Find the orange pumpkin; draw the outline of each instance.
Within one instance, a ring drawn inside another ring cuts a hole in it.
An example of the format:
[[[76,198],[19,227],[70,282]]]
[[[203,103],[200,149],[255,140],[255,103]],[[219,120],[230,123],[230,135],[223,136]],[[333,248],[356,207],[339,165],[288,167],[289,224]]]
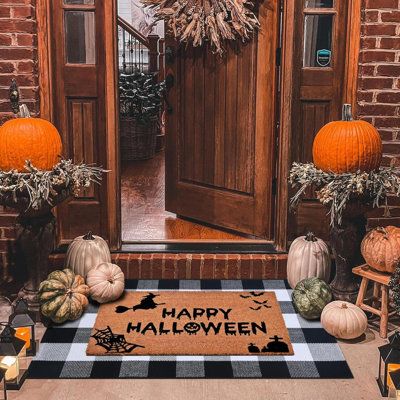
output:
[[[62,144],[60,135],[57,129],[48,121],[38,118],[31,118],[27,108],[24,104],[21,108],[21,117],[7,121],[0,129],[0,169],[4,171],[15,170],[21,172],[25,171],[24,165],[26,160],[30,160],[33,166],[42,170],[51,170],[57,162],[62,150]]]
[[[361,252],[367,264],[375,270],[386,273],[393,273],[400,259],[400,228],[392,226],[388,226],[386,227],[379,227],[372,230],[365,236],[361,244]]]
[[[351,105],[345,104],[343,107],[343,116],[342,121],[337,121],[331,122],[326,125],[319,131],[314,140],[313,147],[313,158],[315,166],[320,169],[327,172],[341,173],[363,171],[369,172],[379,167],[382,156],[382,142],[379,133],[372,125],[365,121],[357,120],[353,120],[351,113]]]

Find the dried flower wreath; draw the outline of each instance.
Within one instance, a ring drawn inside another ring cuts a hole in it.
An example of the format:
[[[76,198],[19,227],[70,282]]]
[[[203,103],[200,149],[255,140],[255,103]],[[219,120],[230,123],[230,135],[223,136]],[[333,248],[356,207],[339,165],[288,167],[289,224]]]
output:
[[[242,0],[141,0],[144,5],[154,9],[156,21],[161,20],[166,20],[169,29],[176,39],[182,42],[191,44],[195,47],[200,46],[205,42],[210,42],[213,51],[221,55],[224,52],[223,45],[224,40],[235,40],[239,38],[243,41],[249,40],[252,33],[259,28],[260,24],[255,14],[251,9],[254,5],[254,1]]]

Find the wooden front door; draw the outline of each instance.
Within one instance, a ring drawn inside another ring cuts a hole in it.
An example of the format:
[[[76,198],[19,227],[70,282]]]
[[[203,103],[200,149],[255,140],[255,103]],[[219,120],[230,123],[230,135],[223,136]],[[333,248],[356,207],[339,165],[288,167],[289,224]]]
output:
[[[238,43],[236,48],[228,48],[224,59],[210,53],[210,49],[179,46],[169,37],[166,41],[167,50],[166,65],[167,84],[172,84],[168,95],[172,110],[167,119],[166,180],[166,209],[182,216],[259,237],[270,239],[272,234],[273,193],[275,137],[276,73],[276,52],[278,39],[279,11],[278,1],[259,2],[258,14],[262,29],[254,39],[245,45]]]
[[[113,50],[115,23],[114,6],[112,1],[105,2],[98,0],[52,0],[49,14],[51,19],[53,76],[54,122],[62,134],[64,157],[73,159],[75,163],[95,164],[111,170],[104,178],[101,186],[93,185],[78,196],[58,208],[59,222],[59,244],[65,243],[77,236],[89,231],[101,235],[109,240],[112,247],[118,245],[118,236],[116,232],[115,202],[110,201],[110,190],[116,199],[115,191],[117,167],[115,154],[116,148],[115,142],[110,145],[109,138],[115,135],[116,126],[113,117],[113,98],[115,98],[116,84],[112,77],[117,73],[114,65],[107,65],[108,59],[114,64],[116,56]]]

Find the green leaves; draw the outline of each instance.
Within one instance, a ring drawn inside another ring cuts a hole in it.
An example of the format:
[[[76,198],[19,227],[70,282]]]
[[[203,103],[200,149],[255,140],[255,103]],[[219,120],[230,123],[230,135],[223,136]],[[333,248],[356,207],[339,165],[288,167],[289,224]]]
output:
[[[165,82],[157,82],[156,74],[146,74],[141,72],[137,72],[132,74],[120,74],[119,80],[120,102],[120,113],[122,117],[133,118],[145,124],[150,124],[152,120],[157,119],[162,108],[165,94]]]

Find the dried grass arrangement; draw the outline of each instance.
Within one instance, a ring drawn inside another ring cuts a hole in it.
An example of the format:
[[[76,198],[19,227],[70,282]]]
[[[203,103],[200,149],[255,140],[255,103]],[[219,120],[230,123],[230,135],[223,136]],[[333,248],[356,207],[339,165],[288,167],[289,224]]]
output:
[[[154,10],[156,20],[165,20],[170,31],[178,41],[191,44],[195,47],[200,46],[205,42],[210,42],[213,51],[221,55],[224,53],[223,42],[227,40],[233,40],[240,39],[243,41],[249,40],[252,33],[258,29],[260,25],[255,13],[251,10],[254,6],[254,1],[242,0],[140,0],[145,5]]]
[[[292,198],[290,203],[292,208],[296,207],[302,197],[308,188],[315,187],[317,198],[321,203],[330,207],[330,222],[332,227],[334,224],[341,225],[342,219],[342,214],[350,200],[361,200],[372,205],[372,207],[380,207],[389,195],[400,196],[400,169],[396,167],[381,167],[377,170],[370,172],[343,173],[339,174],[325,172],[316,168],[314,164],[293,163],[290,173],[289,181],[293,188],[298,188],[298,190]]]
[[[72,195],[77,195],[81,189],[89,187],[92,182],[99,184],[102,178],[102,174],[106,171],[101,168],[82,164],[76,165],[70,160],[62,160],[49,171],[45,171],[37,169],[28,161],[26,163],[26,173],[20,173],[16,171],[10,171],[8,172],[0,171],[0,204],[6,202],[8,206],[10,199],[16,204],[20,196],[28,197],[28,208],[35,210],[39,210],[45,203],[53,207],[52,200],[58,193],[61,189],[69,189]]]

